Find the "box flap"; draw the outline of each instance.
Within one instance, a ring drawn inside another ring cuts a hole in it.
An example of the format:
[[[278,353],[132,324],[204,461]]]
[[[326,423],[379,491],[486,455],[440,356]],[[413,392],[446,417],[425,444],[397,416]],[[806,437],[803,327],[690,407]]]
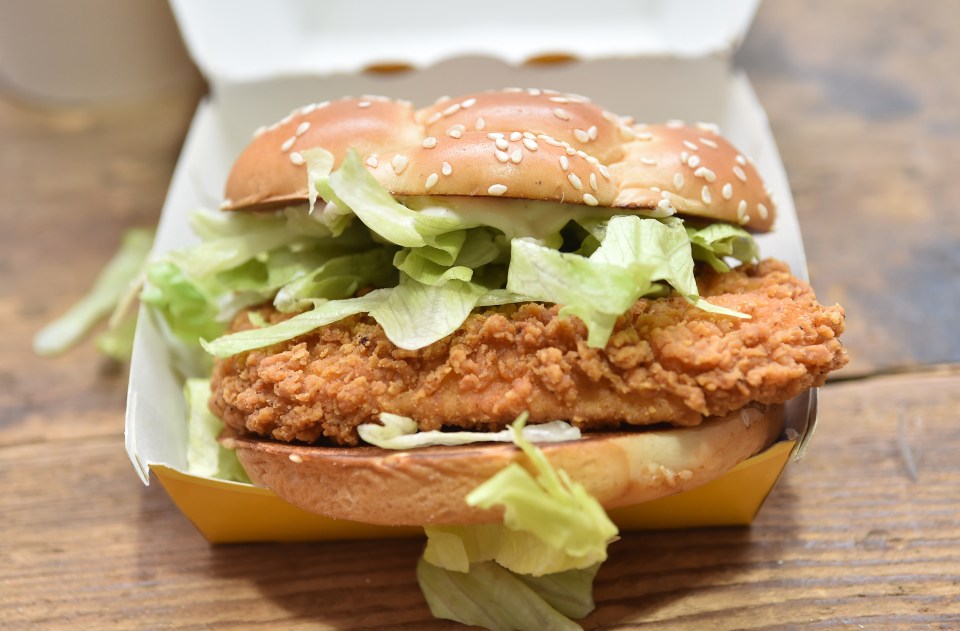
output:
[[[595,0],[588,5],[568,0],[556,0],[548,5],[502,0],[490,0],[474,6],[448,2],[394,3],[328,3],[293,0],[266,2],[226,0],[170,0],[188,49],[217,95],[222,84],[240,83],[293,74],[326,75],[355,72],[370,68],[427,67],[456,56],[483,56],[518,65],[529,60],[572,57],[586,59],[664,55],[683,57],[729,56],[744,37],[760,0]]]

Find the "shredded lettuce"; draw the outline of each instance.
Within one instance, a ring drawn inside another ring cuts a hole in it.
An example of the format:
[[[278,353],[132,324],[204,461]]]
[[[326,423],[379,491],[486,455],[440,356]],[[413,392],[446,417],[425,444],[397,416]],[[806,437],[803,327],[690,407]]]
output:
[[[522,631],[533,629],[548,631],[575,631],[583,628],[571,620],[584,617],[593,610],[592,585],[598,566],[540,577],[534,577],[513,573],[493,562],[475,563],[465,572],[447,570],[421,559],[417,567],[417,578],[432,614],[438,618],[453,620],[468,625],[475,625],[497,631]]]
[[[33,341],[35,352],[42,355],[51,355],[63,352],[75,345],[99,322],[112,313],[128,292],[129,288],[140,276],[153,242],[153,230],[133,229],[124,234],[119,250],[99,274],[90,290],[62,316],[47,325],[37,333]],[[120,349],[112,339],[107,342],[112,354]]]
[[[740,227],[725,223],[715,223],[699,229],[687,226],[686,230],[691,242],[693,259],[707,262],[715,271],[724,272],[730,271],[730,267],[724,262],[723,257],[732,257],[744,263],[759,260],[759,250],[755,241],[749,233]]]
[[[475,307],[531,300],[561,304],[561,315],[579,317],[588,327],[588,344],[604,347],[618,319],[641,296],[660,296],[673,289],[705,310],[737,317],[744,315],[712,304],[698,297],[693,272],[694,260],[702,260],[719,269],[727,255],[748,260],[757,252],[749,234],[734,226],[685,227],[679,219],[630,216],[607,217],[556,208],[556,216],[574,218],[564,226],[551,219],[552,232],[509,238],[499,229],[482,223],[487,215],[474,199],[459,213],[456,200],[431,205],[430,198],[411,198],[409,207],[382,188],[353,150],[336,170],[332,154],[320,148],[305,152],[311,198],[310,206],[269,213],[196,214],[192,224],[204,241],[199,246],[169,254],[151,267],[143,299],[158,309],[181,339],[201,345],[218,358],[289,340],[351,315],[366,313],[378,322],[394,345],[413,351],[437,341],[456,330]],[[241,308],[271,300],[279,311],[298,314],[279,324],[221,337],[227,321]],[[538,216],[548,218],[546,207],[537,207]],[[314,206],[318,195],[326,204]]]
[[[370,444],[386,449],[400,450],[442,445],[451,446],[485,442],[513,442],[512,431],[508,429],[497,432],[447,431],[434,430],[418,432],[417,422],[410,418],[393,414],[381,412],[379,418],[381,425],[370,423],[360,424],[357,429],[362,440]],[[581,437],[580,430],[564,421],[552,421],[523,427],[522,433],[525,439],[534,443],[576,441]]]
[[[523,434],[526,415],[522,415],[510,428],[514,443],[522,449],[537,477],[515,462],[473,490],[465,499],[468,505],[490,508],[496,505],[504,506],[504,523],[472,526],[425,526],[428,542],[417,571],[421,588],[434,615],[492,629],[558,628],[579,629],[569,618],[583,617],[593,609],[592,580],[599,566],[607,557],[607,545],[617,537],[617,530],[597,501],[563,471],[555,469],[546,458]]]
[[[508,290],[534,299],[563,305],[560,315],[574,315],[583,320],[588,329],[588,345],[599,348],[605,345],[619,316],[629,309],[639,297],[660,293],[664,282],[702,309],[735,317],[748,317],[737,312],[711,304],[698,296],[690,238],[681,221],[675,218],[654,219],[635,216],[617,216],[604,223],[594,222],[588,225],[593,237],[600,238],[599,246],[588,256],[575,253],[563,253],[529,239],[514,239],[507,285]]]
[[[186,379],[184,393],[189,408],[188,427],[188,440],[186,456],[188,472],[195,475],[249,483],[249,478],[241,466],[234,451],[222,447],[217,439],[224,426],[223,422],[209,410],[208,401],[210,394],[210,379]]]

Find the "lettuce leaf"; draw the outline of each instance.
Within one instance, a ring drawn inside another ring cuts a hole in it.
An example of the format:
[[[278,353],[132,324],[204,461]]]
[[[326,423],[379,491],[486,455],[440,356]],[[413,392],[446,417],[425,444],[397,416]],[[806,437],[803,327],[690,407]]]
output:
[[[189,413],[188,422],[188,440],[186,456],[188,473],[200,476],[250,483],[249,478],[239,463],[235,451],[229,450],[220,445],[217,439],[224,426],[223,422],[210,411],[208,405],[210,394],[210,379],[201,379],[196,378],[185,380],[184,393],[188,406]]]
[[[562,471],[554,468],[540,450],[523,437],[525,414],[510,427],[514,443],[521,449],[535,471],[536,478],[515,462],[469,493],[467,504],[484,508],[504,505],[504,524],[469,526],[425,526],[428,542],[417,570],[418,580],[433,615],[491,629],[580,629],[571,619],[586,616],[593,608],[592,581],[606,554],[607,545],[616,538],[617,530],[596,500]]]
[[[498,631],[522,631],[533,629],[548,631],[574,631],[583,629],[570,618],[581,618],[593,611],[592,586],[598,566],[541,577],[533,577],[515,574],[493,562],[473,563],[467,572],[452,571],[434,565],[422,558],[417,567],[417,578],[432,614],[436,617]]]
[[[664,281],[686,298],[704,310],[736,317],[748,317],[735,311],[711,304],[698,296],[690,238],[681,221],[675,218],[654,219],[635,216],[615,216],[605,223],[593,222],[586,225],[593,238],[600,238],[599,246],[588,256],[575,253],[563,253],[528,239],[514,239],[507,285],[509,291],[536,299],[563,305],[560,315],[574,315],[583,320],[588,329],[588,344],[593,347],[603,347],[609,338],[618,317],[625,312],[642,296],[661,294]]]
[[[723,261],[723,257],[732,257],[744,263],[748,263],[759,260],[759,250],[751,234],[738,226],[725,223],[715,223],[702,228],[685,227],[691,242],[693,259],[707,262],[715,271],[724,272],[730,271],[730,267]]]
[[[153,241],[153,230],[133,229],[126,233],[117,252],[98,275],[89,291],[63,315],[41,329],[34,337],[33,344],[35,352],[42,355],[51,355],[63,352],[76,344],[99,322],[111,314],[128,291],[129,287],[140,277]]]

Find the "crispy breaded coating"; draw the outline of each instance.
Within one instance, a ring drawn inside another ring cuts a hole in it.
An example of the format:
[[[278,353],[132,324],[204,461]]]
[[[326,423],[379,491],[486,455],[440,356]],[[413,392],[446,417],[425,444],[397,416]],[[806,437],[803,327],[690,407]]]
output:
[[[726,414],[751,402],[780,403],[824,382],[826,374],[847,364],[848,358],[838,339],[845,325],[843,308],[821,306],[806,283],[792,276],[784,263],[768,260],[721,275],[706,269],[698,280],[701,294],[714,303],[751,315],[749,320],[707,313],[677,296],[640,300],[621,318],[604,349],[587,347],[587,329],[579,319],[558,317],[559,306],[530,303],[477,310],[449,337],[415,352],[396,348],[369,316],[353,316],[280,346],[248,352],[216,362],[213,375],[211,407],[231,428],[284,441],[325,442],[353,445],[359,441],[356,425],[374,420],[381,411],[413,417],[424,431],[453,426],[483,430],[500,430],[526,410],[532,423],[564,419],[584,429],[667,423],[696,426],[707,416]],[[245,312],[234,321],[234,331],[251,327]],[[260,312],[274,320],[283,317],[265,308]]]

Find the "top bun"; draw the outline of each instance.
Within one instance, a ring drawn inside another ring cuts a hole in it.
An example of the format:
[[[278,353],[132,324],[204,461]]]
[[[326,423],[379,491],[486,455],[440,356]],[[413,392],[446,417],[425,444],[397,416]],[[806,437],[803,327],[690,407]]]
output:
[[[269,128],[261,128],[235,164],[226,183],[224,210],[266,210],[308,201],[306,169],[301,151],[319,146],[331,152],[338,166],[351,148],[357,151],[375,178],[393,195],[496,196],[638,210],[659,215],[680,214],[734,223],[756,231],[769,231],[775,220],[775,206],[754,165],[710,125],[638,125],[591,103],[586,97],[543,90],[490,91],[441,100],[429,107],[415,111],[409,102],[376,97],[348,98],[302,107]]]

